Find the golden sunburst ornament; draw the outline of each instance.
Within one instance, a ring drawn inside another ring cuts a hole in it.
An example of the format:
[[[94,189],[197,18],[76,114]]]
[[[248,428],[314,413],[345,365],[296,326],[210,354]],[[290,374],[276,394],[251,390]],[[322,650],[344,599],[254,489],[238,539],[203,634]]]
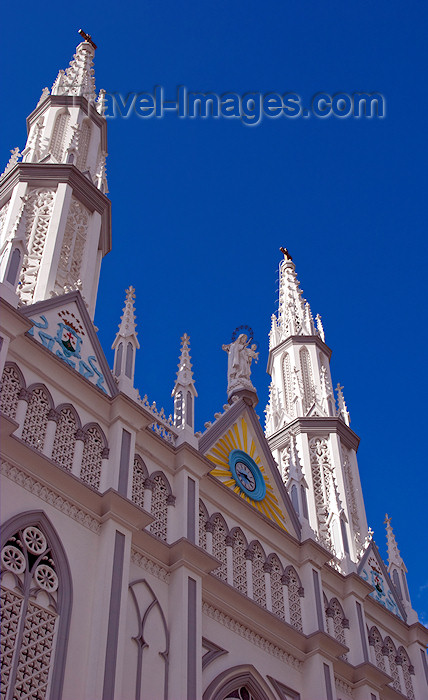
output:
[[[247,423],[243,417],[237,422],[216,442],[207,455],[208,459],[217,466],[210,472],[223,483],[260,512],[286,530],[284,515],[279,507],[278,500],[270,482],[254,441],[249,433]]]

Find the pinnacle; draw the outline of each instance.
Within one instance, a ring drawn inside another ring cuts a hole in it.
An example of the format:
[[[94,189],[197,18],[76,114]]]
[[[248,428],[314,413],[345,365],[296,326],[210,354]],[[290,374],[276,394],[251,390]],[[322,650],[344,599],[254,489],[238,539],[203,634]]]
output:
[[[132,335],[137,336],[136,328],[134,303],[135,299],[135,290],[133,286],[130,286],[126,291],[125,305],[123,309],[123,314],[121,318],[121,322],[119,325],[119,330],[118,335],[125,337],[128,337]]]
[[[387,546],[388,562],[390,566],[393,563],[397,565],[398,567],[404,564],[398,548],[394,533],[393,532],[391,524],[391,518],[386,513],[384,523],[386,526]]]
[[[175,390],[178,385],[185,386],[194,386],[194,382],[190,352],[190,336],[185,332],[181,338],[181,345],[180,356],[178,365],[177,378],[175,384]]]
[[[55,81],[51,91],[53,95],[66,95],[83,96],[92,103],[95,99],[95,84],[93,64],[94,53],[95,53],[94,45],[85,40],[78,45],[75,53],[68,67],[65,71],[60,71]]]

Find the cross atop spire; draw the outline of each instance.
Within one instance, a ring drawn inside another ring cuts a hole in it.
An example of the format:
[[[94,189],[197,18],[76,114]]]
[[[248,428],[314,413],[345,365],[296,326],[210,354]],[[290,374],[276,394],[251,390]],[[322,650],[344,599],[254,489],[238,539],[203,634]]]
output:
[[[387,544],[388,563],[390,567],[393,563],[398,567],[404,566],[404,563],[399,551],[395,537],[392,529],[391,522],[391,518],[386,513],[384,523],[386,526]]]

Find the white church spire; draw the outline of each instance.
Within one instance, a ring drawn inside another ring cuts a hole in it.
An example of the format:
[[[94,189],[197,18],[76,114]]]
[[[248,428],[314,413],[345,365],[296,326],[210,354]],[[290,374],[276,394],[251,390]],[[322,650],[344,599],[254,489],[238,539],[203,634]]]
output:
[[[197,394],[194,382],[190,352],[190,338],[185,332],[181,339],[181,349],[176,380],[172,393],[174,400],[174,423],[176,427],[183,431],[183,438],[192,440],[194,433],[194,405]]]
[[[103,114],[103,93],[95,106],[95,84],[92,64],[95,48],[91,38],[83,33],[85,40],[79,44],[68,69],[60,73],[51,92],[46,87],[35,109],[28,117],[28,138],[19,163],[19,150],[15,149],[0,181],[0,199],[4,203],[0,211],[0,247],[2,251],[0,283],[10,284],[11,255],[14,255],[14,271],[19,248],[10,237],[12,231],[17,231],[17,222],[20,217],[23,198],[25,202],[25,254],[21,252],[14,289],[6,289],[10,303],[27,305],[75,290],[80,291],[93,319],[102,257],[111,249],[111,234],[110,203],[105,196],[107,185],[105,164],[107,137],[107,124]]]
[[[309,303],[303,298],[294,263],[288,250],[281,248],[283,255],[279,271],[279,312],[271,318],[268,371],[272,379],[266,411],[266,427],[265,432],[277,463],[281,465],[285,485],[299,514],[303,527],[308,522],[307,532],[318,539],[332,552],[343,571],[348,572],[355,566],[361,551],[361,543],[367,531],[367,526],[356,457],[358,438],[349,428],[349,413],[344,400],[342,388],[338,388],[339,413],[336,409],[330,370],[331,351],[325,343],[323,326],[319,314],[314,322]]]
[[[126,291],[125,305],[122,314],[118,332],[112,346],[115,351],[114,362],[114,374],[118,382],[119,388],[126,393],[135,394],[134,385],[135,361],[136,350],[140,347],[137,337],[134,305],[135,297],[135,289],[131,285]]]

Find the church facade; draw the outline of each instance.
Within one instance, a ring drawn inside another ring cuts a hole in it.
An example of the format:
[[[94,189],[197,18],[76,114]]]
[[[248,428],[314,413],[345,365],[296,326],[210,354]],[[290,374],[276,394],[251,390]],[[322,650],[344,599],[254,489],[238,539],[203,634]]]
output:
[[[98,340],[93,321],[102,258],[111,249],[111,225],[106,173],[107,140],[103,90],[96,95],[93,65],[95,47],[87,36],[65,71],[60,71],[50,91],[47,87],[27,121],[28,139],[22,154],[16,148],[0,180],[0,276],[2,313],[0,323],[2,519],[1,542],[2,653],[1,700],[78,700],[391,700],[428,698],[427,629],[420,624],[411,603],[404,564],[387,516],[388,564],[383,563],[367,523],[357,464],[358,436],[353,432],[341,386],[334,392],[321,317],[314,318],[300,288],[292,256],[282,248],[279,307],[270,327],[268,371],[272,378],[264,430],[255,411],[258,396],[251,380],[251,363],[258,355],[245,328],[225,349],[228,361],[228,400],[201,434],[194,430],[195,388],[188,335],[182,336],[172,418],[140,396],[133,383],[137,347],[133,287],[127,290],[123,314],[114,345],[114,368],[110,369]]]

